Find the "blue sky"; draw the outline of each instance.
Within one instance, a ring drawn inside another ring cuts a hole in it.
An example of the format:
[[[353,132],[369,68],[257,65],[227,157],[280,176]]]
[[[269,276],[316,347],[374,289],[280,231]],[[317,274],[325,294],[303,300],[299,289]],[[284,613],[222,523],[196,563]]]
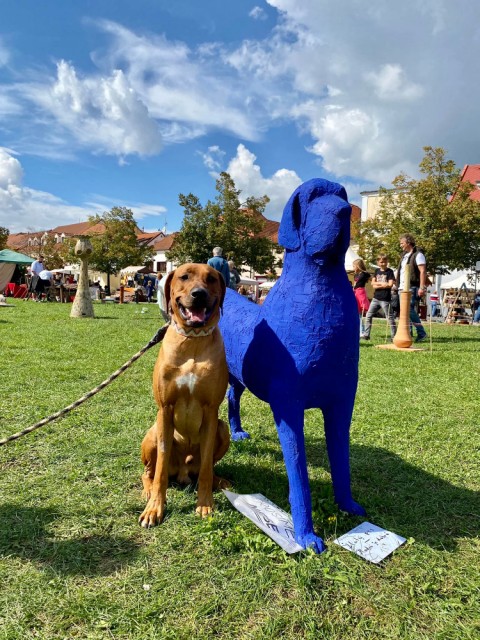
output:
[[[79,221],[117,205],[131,207],[141,228],[179,230],[182,218],[177,194],[193,192],[204,202],[215,197],[215,174],[227,169],[245,196],[267,194],[271,199],[266,215],[277,220],[291,192],[303,181],[319,175],[345,184],[351,201],[360,204],[360,191],[388,185],[401,170],[415,177],[424,145],[443,146],[457,165],[480,163],[477,66],[480,50],[480,6],[476,0],[405,0],[398,4],[384,0],[332,2],[328,0],[176,0],[75,0],[23,0],[2,3],[0,30],[0,226],[7,226],[12,232],[43,229]]]

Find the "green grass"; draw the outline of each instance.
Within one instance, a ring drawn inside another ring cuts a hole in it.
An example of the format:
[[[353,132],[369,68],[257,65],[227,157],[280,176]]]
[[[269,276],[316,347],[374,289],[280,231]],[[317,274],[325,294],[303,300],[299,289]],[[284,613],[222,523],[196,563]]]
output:
[[[479,327],[433,325],[433,351],[404,354],[374,349],[385,337],[385,324],[375,324],[371,342],[361,345],[360,380],[351,434],[352,483],[355,498],[367,508],[369,520],[408,538],[409,542],[377,567],[330,543],[362,520],[338,513],[333,501],[320,412],[311,410],[306,413],[306,434],[316,530],[328,541],[328,551],[318,557],[310,552],[289,557],[217,494],[215,517],[202,521],[195,517],[194,489],[168,488],[168,514],[162,526],[148,531],[136,523],[142,509],[139,450],[140,441],[156,415],[150,382],[158,347],[153,348],[109,387],[64,418],[0,449],[0,639],[227,639],[295,638],[356,639],[471,639],[480,637],[479,548]],[[111,374],[150,339],[160,324],[156,305],[95,306],[96,319],[69,319],[70,305],[19,303],[0,310],[1,379],[0,438],[18,431],[68,405]],[[244,424],[253,439],[234,444],[218,467],[240,493],[260,492],[287,510],[288,485],[270,408],[246,393],[242,408]]]

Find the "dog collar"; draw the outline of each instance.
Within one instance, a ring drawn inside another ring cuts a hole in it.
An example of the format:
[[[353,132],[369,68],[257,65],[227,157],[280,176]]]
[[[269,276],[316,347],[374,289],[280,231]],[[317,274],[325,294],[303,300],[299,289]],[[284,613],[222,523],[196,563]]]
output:
[[[214,325],[208,328],[193,328],[185,329],[181,327],[172,319],[171,324],[177,333],[185,337],[194,338],[201,337],[205,337],[211,335],[215,329],[217,325]]]

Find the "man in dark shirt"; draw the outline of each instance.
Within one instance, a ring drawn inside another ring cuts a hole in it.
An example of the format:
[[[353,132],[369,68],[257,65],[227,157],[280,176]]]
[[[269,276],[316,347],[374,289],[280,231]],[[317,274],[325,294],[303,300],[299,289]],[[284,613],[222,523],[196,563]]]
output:
[[[392,340],[396,332],[396,328],[394,315],[391,304],[391,291],[392,287],[395,283],[395,278],[393,270],[388,267],[388,257],[383,254],[378,256],[377,261],[378,267],[375,271],[372,281],[372,286],[374,290],[374,295],[366,316],[366,326],[362,338],[366,340],[370,340],[370,335],[372,323],[372,318],[377,311],[382,308],[389,323]]]
[[[224,278],[226,286],[229,287],[230,281],[230,272],[227,260],[223,256],[223,251],[221,247],[215,247],[213,250],[213,257],[208,260],[207,264],[215,269],[221,273]]]

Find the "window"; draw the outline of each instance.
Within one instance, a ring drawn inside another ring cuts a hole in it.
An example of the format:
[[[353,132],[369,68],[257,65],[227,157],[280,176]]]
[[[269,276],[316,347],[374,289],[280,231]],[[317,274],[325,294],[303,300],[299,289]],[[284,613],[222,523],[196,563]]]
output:
[[[162,273],[166,273],[166,269],[167,263],[165,262],[156,262],[156,271]]]

